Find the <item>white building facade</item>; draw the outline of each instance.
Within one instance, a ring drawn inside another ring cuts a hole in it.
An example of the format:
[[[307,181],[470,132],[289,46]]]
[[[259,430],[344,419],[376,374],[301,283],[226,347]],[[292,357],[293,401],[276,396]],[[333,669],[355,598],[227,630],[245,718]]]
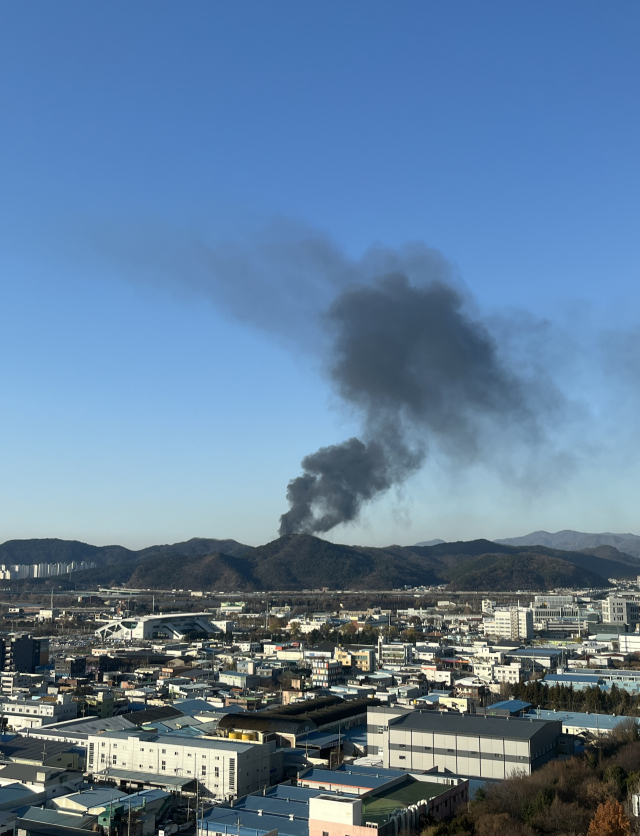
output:
[[[174,734],[159,734],[126,731],[122,732],[108,732],[88,736],[88,772],[99,773],[109,769],[128,770],[156,775],[168,775],[197,780],[201,791],[220,801],[232,799],[271,786],[271,745],[214,738],[189,738]]]

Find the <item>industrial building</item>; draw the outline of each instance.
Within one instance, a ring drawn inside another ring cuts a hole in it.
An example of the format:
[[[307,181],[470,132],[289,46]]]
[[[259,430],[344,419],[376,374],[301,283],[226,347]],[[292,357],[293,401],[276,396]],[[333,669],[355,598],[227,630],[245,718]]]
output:
[[[215,737],[190,737],[174,734],[159,734],[141,731],[122,731],[88,735],[88,771],[95,774],[114,769],[157,775],[177,776],[197,781],[202,793],[218,800],[226,800],[266,788],[282,778],[281,758],[272,757],[276,745]]]
[[[562,731],[562,721],[489,715],[459,714],[422,711],[393,712],[385,707],[374,707],[369,710],[367,718],[367,754],[380,757],[385,768],[412,770],[446,769],[455,774],[480,778],[503,779],[517,771],[528,774],[555,756]]]
[[[438,820],[451,815],[468,801],[468,781],[459,778],[425,775],[412,775],[396,770],[382,770],[365,766],[344,765],[335,770],[310,770],[300,775],[297,786],[279,785],[263,793],[250,795],[237,801],[231,806],[217,806],[207,812],[199,822],[198,836],[212,836],[216,834],[265,836],[274,832],[285,836],[395,836],[399,833],[416,830],[422,820],[428,816]]]

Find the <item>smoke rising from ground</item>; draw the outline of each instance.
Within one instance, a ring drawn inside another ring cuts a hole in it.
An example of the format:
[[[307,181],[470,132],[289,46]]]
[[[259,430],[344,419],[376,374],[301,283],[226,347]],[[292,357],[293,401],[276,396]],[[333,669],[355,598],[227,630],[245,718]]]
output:
[[[287,496],[292,508],[281,517],[280,534],[325,532],[339,524],[356,520],[364,504],[395,485],[399,485],[424,464],[430,443],[437,442],[461,463],[472,461],[479,455],[479,445],[488,425],[503,426],[516,422],[533,437],[539,432],[538,420],[531,405],[525,383],[506,367],[486,326],[465,312],[463,295],[438,279],[422,286],[413,285],[405,274],[397,271],[371,284],[346,289],[334,300],[324,319],[333,344],[330,376],[340,397],[362,417],[363,440],[354,438],[305,457],[302,463],[303,474],[289,483]]]
[[[322,233],[282,219],[243,241],[211,244],[194,235],[150,228],[123,234],[103,230],[94,244],[135,275],[204,297],[233,318],[264,331],[307,354],[319,358],[336,394],[361,424],[360,436],[318,450],[302,459],[302,474],[290,481],[286,494],[291,508],[280,517],[280,533],[324,533],[341,524],[356,521],[365,504],[404,482],[421,468],[432,450],[442,454],[456,467],[464,468],[478,461],[489,463],[499,456],[498,470],[505,474],[524,450],[536,449],[544,443],[550,416],[558,417],[566,402],[548,377],[544,363],[536,369],[536,346],[545,340],[544,329],[535,324],[482,317],[443,255],[420,242],[396,248],[373,247],[358,259],[351,258]]]

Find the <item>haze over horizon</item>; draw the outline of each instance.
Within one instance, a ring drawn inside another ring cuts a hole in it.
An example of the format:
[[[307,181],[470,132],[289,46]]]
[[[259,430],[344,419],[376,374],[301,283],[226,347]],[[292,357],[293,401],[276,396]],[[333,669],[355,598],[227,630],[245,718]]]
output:
[[[550,8],[507,4],[368,3],[239,7],[230,3],[49,4],[29,1],[0,8],[0,190],[2,461],[0,540],[48,536],[138,548],[202,536],[258,544],[275,539],[289,489],[295,513],[280,524],[312,530],[333,541],[366,545],[517,537],[536,530],[638,532],[640,341],[638,201],[640,9],[634,5],[567,2]]]

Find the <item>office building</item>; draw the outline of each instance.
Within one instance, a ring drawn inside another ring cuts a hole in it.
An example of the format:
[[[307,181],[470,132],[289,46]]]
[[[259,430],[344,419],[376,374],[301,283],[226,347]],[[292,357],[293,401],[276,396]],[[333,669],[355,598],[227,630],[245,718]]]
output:
[[[640,622],[640,605],[638,601],[633,599],[614,595],[610,595],[602,602],[602,616],[604,624],[634,626]]]

